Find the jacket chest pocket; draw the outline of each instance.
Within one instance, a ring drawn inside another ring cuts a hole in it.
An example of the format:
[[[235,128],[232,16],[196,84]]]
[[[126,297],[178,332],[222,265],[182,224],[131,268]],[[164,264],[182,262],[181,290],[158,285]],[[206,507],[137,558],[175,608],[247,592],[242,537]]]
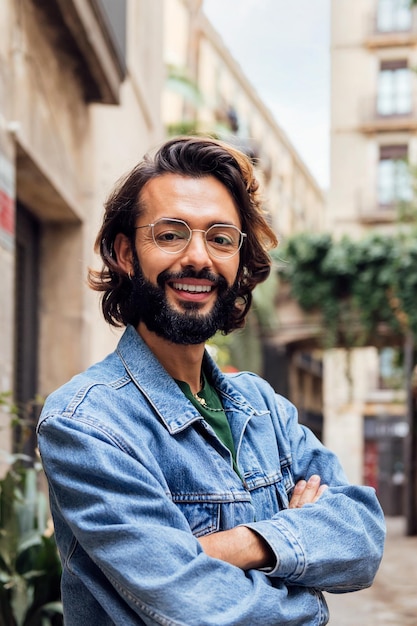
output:
[[[255,518],[254,509],[249,493],[245,493],[242,497],[238,498],[233,494],[229,494],[218,497],[212,495],[207,499],[203,499],[196,494],[182,495],[177,497],[173,496],[173,501],[185,517],[194,536],[198,537],[215,532],[232,528],[239,524],[253,522]]]
[[[220,528],[220,510],[221,506],[219,502],[194,501],[190,498],[186,498],[176,499],[174,496],[173,500],[186,519],[194,536],[198,537],[218,531]]]

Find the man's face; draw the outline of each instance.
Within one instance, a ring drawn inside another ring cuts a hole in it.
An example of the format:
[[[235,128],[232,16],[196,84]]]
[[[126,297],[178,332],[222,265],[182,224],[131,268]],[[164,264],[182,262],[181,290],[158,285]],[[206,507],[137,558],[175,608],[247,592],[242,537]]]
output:
[[[136,252],[134,260],[132,303],[141,313],[142,321],[149,330],[175,343],[194,344],[204,342],[226,324],[236,298],[236,279],[239,266],[239,252],[230,258],[220,259],[209,254],[202,232],[195,232],[185,250],[171,255],[157,247],[152,237],[152,231],[149,226],[136,230]],[[163,218],[172,218],[185,221],[192,229],[206,230],[214,224],[229,224],[241,228],[240,218],[230,193],[218,180],[211,176],[195,178],[166,174],[150,181],[142,190],[141,201],[145,209],[138,218],[137,226],[144,226]]]

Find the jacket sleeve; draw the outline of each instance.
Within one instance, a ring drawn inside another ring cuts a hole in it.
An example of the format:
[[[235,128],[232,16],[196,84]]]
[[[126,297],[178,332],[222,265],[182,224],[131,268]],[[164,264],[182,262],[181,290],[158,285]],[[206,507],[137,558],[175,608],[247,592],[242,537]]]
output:
[[[315,503],[295,509],[283,509],[273,519],[246,525],[256,531],[268,542],[276,556],[276,565],[269,575],[284,580],[289,584],[311,586],[334,593],[359,590],[371,586],[382,557],[385,537],[385,525],[384,516],[373,488],[350,485],[335,454],[323,446],[309,430],[299,424],[295,407],[282,397],[276,395],[276,406],[278,413],[276,429],[284,429],[279,438],[287,442],[292,462],[294,483],[318,473],[322,483],[330,486]]]
[[[193,535],[184,516],[171,500],[161,470],[148,454],[141,459],[98,423],[94,426],[91,420],[75,419],[51,413],[44,415],[38,428],[38,443],[50,490],[51,505],[62,560],[69,575],[78,577],[103,607],[117,606],[120,616],[125,605],[138,619],[122,623],[176,626],[195,624],[252,626],[257,623],[274,626],[326,624],[328,619],[327,607],[321,593],[298,585],[288,587],[279,573],[292,567],[293,558],[282,559],[273,578],[254,570],[245,572],[227,563],[207,556]],[[285,542],[277,520],[264,529],[283,556]],[[97,571],[96,579],[90,574]]]

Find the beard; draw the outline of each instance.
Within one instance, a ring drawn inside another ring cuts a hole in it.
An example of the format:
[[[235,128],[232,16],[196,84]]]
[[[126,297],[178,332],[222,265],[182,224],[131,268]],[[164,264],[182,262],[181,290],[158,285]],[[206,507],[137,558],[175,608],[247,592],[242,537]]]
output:
[[[190,269],[175,274],[165,271],[158,275],[156,285],[147,280],[143,275],[136,253],[133,260],[134,274],[131,281],[132,289],[130,300],[130,309],[133,317],[137,321],[136,325],[141,321],[145,324],[148,330],[173,343],[185,345],[198,344],[205,342],[220,330],[226,333],[231,331],[231,317],[237,298],[237,279],[231,287],[221,275],[215,275],[206,270],[198,272]],[[183,302],[184,311],[175,310],[168,302],[165,291],[165,283],[185,278],[206,279],[212,281],[217,289],[217,299],[211,310],[204,314],[200,313],[200,303]]]

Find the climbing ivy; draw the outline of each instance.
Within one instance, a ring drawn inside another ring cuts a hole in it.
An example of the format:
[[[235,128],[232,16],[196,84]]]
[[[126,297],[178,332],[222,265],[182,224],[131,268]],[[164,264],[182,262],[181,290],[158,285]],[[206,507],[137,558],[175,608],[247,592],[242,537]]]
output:
[[[407,233],[398,231],[395,235],[372,234],[356,242],[346,236],[336,242],[329,234],[297,234],[286,241],[275,258],[281,279],[289,282],[292,295],[305,311],[320,311],[323,317],[323,339],[326,347],[339,345],[347,347],[382,344],[381,333],[388,332],[390,339],[399,341],[410,331],[417,337],[417,231],[408,229]]]

